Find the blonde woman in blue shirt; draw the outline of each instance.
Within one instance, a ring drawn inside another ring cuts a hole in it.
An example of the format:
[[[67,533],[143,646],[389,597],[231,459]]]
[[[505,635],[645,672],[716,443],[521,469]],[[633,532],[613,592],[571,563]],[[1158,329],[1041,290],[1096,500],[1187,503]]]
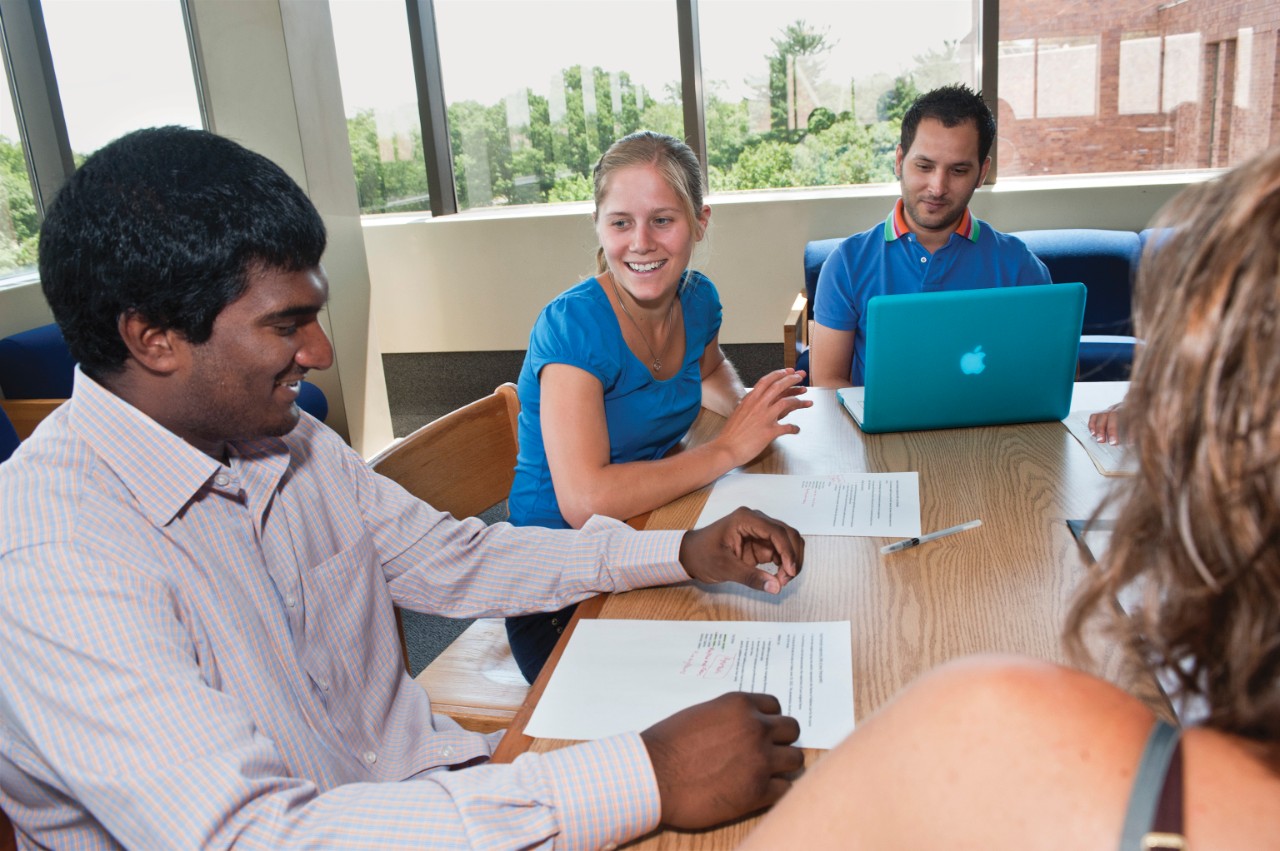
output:
[[[798,398],[803,373],[782,369],[765,376],[748,394],[718,343],[721,303],[712,281],[688,267],[694,248],[704,236],[711,210],[704,204],[700,166],[690,147],[672,137],[643,130],[615,142],[596,164],[594,174],[597,274],[561,294],[544,309],[534,326],[518,385],[522,409],[519,424],[520,454],[508,505],[512,524],[578,528],[595,513],[625,519],[656,508],[755,458],[775,437],[799,430],[779,420],[808,403]],[[572,609],[507,619],[513,653],[526,677],[534,680],[572,613]],[[703,446],[669,455],[691,426],[701,406],[729,418],[719,435]]]

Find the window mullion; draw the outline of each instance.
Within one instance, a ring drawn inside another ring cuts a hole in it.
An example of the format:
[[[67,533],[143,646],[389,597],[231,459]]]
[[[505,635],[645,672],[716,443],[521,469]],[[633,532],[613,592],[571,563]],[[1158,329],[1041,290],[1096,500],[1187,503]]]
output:
[[[709,186],[704,94],[700,49],[697,0],[677,0],[677,9],[681,74],[681,83],[685,141],[695,152],[701,165],[704,183]]]
[[[70,176],[75,167],[52,62],[52,58],[39,0],[0,0],[0,44],[10,81],[22,145],[25,152],[37,209],[41,219],[56,193]]]
[[[418,96],[418,105],[431,209],[434,216],[453,214],[459,212],[441,67],[433,0],[406,0],[410,36]]]
[[[999,91],[998,83],[999,23],[999,0],[975,0],[979,10],[981,24],[980,33],[980,66],[978,76],[979,83],[984,99],[994,115],[998,115]],[[997,180],[999,145],[993,145],[991,151],[991,164],[985,183],[992,186]]]

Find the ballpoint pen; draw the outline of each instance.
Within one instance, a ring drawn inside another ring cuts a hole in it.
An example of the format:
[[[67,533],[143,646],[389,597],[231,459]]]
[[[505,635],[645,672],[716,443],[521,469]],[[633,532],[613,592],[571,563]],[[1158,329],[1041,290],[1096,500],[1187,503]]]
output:
[[[923,543],[978,527],[983,523],[979,518],[961,524],[936,531],[917,537],[910,538],[887,545],[881,548],[881,554],[888,554],[911,548]]]

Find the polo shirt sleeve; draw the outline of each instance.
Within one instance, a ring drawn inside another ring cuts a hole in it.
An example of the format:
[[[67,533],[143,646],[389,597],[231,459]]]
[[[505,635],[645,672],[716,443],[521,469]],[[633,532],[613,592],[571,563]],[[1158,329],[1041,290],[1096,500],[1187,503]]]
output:
[[[1017,285],[1021,286],[1030,285],[1048,284],[1052,283],[1052,277],[1045,264],[1018,239],[1017,246],[1023,255],[1017,273]]]
[[[853,296],[852,272],[850,268],[845,243],[841,243],[828,257],[821,269],[815,295],[814,316],[816,321],[825,327],[841,331],[855,331],[859,326],[859,316],[864,306],[855,303]]]
[[[606,389],[612,386],[621,368],[620,345],[625,345],[617,331],[617,323],[611,315],[605,315],[601,305],[584,293],[570,291],[553,300],[541,313],[531,333],[528,359],[534,374],[538,376],[546,365],[556,363],[577,367],[596,377]]]

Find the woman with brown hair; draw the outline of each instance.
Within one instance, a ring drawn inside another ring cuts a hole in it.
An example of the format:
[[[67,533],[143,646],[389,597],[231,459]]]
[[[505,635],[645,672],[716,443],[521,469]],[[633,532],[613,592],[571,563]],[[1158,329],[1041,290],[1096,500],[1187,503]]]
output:
[[[870,719],[796,784],[747,843],[750,848],[1197,848],[1252,849],[1280,847],[1280,146],[1217,180],[1188,189],[1160,216],[1167,233],[1143,261],[1135,295],[1138,332],[1144,338],[1126,403],[1126,428],[1140,462],[1140,472],[1122,488],[1110,552],[1081,590],[1068,617],[1065,636],[1073,654],[1085,659],[1084,634],[1098,625],[1171,681],[1190,724],[1180,732],[1158,720],[1143,703],[1097,677],[1033,660],[987,657],[953,662],[921,678]],[[1119,613],[1115,595],[1134,585],[1142,602],[1132,617]]]

